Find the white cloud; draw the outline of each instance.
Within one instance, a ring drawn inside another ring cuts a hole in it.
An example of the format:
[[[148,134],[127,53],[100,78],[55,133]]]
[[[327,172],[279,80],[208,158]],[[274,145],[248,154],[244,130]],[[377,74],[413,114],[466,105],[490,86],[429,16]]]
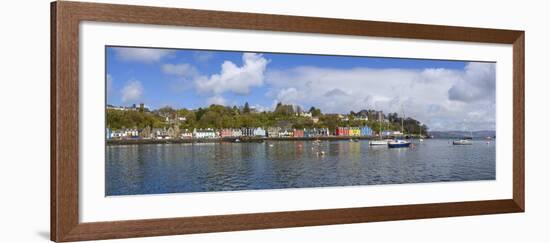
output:
[[[123,61],[130,61],[150,63],[155,62],[159,62],[163,58],[175,52],[172,50],[163,49],[145,48],[139,48],[115,47],[114,50],[116,54],[117,58]]]
[[[113,79],[111,75],[109,74],[107,74],[106,81],[107,81],[106,83],[106,87],[107,93],[110,93],[112,88]]]
[[[214,96],[209,98],[208,97],[207,102],[210,106],[212,104],[223,105],[227,105],[227,101],[221,96]]]
[[[404,111],[407,116],[414,117],[429,126],[431,130],[442,130],[461,129],[466,126],[470,129],[495,129],[494,64],[488,63],[469,63],[464,70],[436,69],[372,69],[366,68],[336,69],[305,66],[284,70],[271,70],[266,73],[266,82],[271,86],[267,95],[278,101],[300,105],[307,109],[311,106],[320,107],[324,113],[347,113],[351,110],[374,109],[400,113]]]
[[[269,61],[260,54],[250,53],[244,53],[242,57],[243,63],[240,67],[230,61],[223,62],[220,73],[211,75],[209,77],[205,76],[198,77],[195,81],[196,87],[199,92],[205,94],[210,94],[219,95],[226,92],[232,92],[241,95],[245,95],[250,93],[251,88],[262,86],[264,82],[264,72]]]
[[[121,95],[122,95],[121,99],[123,103],[137,101],[142,98],[143,91],[143,87],[140,81],[134,80],[130,80],[132,81],[128,81],[121,91]]]
[[[255,105],[250,105],[250,108],[256,110],[258,112],[271,111],[274,110],[269,107],[266,107],[262,105],[258,104],[253,104]]]
[[[464,102],[473,101],[490,97],[494,97],[495,91],[495,65],[489,65],[485,63],[469,63],[466,67],[462,78],[463,82],[457,82],[449,91],[449,97],[451,100],[464,101]]]
[[[277,95],[277,99],[278,101],[282,101],[286,103],[293,103],[298,102],[301,97],[299,97],[299,93],[296,88],[292,87],[288,88],[285,88],[280,90]]]
[[[171,90],[177,92],[182,92],[189,89],[193,88],[194,84],[193,80],[199,76],[199,72],[196,67],[190,64],[184,63],[178,64],[162,64],[162,72],[166,74],[175,76],[177,78],[171,81],[170,86]]]
[[[195,67],[191,65],[186,63],[181,63],[183,64],[164,64],[162,67],[162,71],[167,74],[174,75],[176,75],[183,78],[193,78],[197,76],[198,76],[198,72],[196,68]]]

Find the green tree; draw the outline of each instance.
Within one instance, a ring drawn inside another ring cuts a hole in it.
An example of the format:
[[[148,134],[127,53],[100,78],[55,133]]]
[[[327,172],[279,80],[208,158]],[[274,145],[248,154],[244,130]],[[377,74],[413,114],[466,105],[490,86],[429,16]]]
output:
[[[250,108],[248,102],[245,102],[244,108],[243,109],[243,113],[247,114],[250,113]]]
[[[196,120],[199,121],[206,112],[207,110],[202,108],[198,108],[195,113]]]
[[[330,131],[335,131],[335,130],[339,125],[339,120],[340,120],[337,115],[325,115],[320,117],[320,122],[323,126],[327,127]]]
[[[318,117],[322,114],[320,109],[319,108],[315,108],[313,105],[309,110],[309,111],[312,115],[314,117]]]
[[[161,117],[152,113],[146,112],[142,112],[131,110],[126,111],[114,110],[108,109],[106,113],[106,124],[108,128],[115,129],[132,128],[143,129],[148,126],[152,127],[164,124],[164,123]]]
[[[159,109],[158,110],[159,113],[170,114],[175,114],[176,111],[171,107],[170,106],[167,106],[163,107]]]
[[[222,125],[219,114],[213,111],[206,111],[201,117],[198,123],[199,127],[202,128],[220,128],[223,126]]]
[[[281,104],[281,105],[278,104],[274,112],[276,116],[290,116],[295,114],[294,109],[292,105],[285,105]]]

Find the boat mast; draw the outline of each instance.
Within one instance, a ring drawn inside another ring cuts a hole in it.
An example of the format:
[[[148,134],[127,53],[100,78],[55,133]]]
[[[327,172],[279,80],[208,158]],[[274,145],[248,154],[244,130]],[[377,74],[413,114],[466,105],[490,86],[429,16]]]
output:
[[[404,116],[401,120],[401,132],[404,136],[403,122],[404,124]]]
[[[377,112],[379,124],[379,136],[381,140],[382,138],[382,123],[380,113]]]
[[[404,130],[403,125],[404,127],[403,123],[404,124],[405,115],[403,107],[403,105],[401,105],[402,111],[403,116],[401,120],[401,132],[403,137],[405,136],[404,134]]]

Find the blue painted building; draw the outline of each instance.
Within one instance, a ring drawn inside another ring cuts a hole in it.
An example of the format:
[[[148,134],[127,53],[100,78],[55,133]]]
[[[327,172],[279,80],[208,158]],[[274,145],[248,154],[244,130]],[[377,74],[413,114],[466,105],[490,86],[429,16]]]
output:
[[[373,135],[373,131],[370,127],[366,126],[360,128],[360,135],[363,136],[371,136]]]

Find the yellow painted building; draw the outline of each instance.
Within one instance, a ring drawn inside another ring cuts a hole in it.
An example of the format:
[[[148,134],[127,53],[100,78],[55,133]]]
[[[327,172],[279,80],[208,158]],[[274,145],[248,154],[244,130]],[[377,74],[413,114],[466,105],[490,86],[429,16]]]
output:
[[[361,132],[360,128],[356,127],[351,127],[349,132],[350,136],[360,136]]]

